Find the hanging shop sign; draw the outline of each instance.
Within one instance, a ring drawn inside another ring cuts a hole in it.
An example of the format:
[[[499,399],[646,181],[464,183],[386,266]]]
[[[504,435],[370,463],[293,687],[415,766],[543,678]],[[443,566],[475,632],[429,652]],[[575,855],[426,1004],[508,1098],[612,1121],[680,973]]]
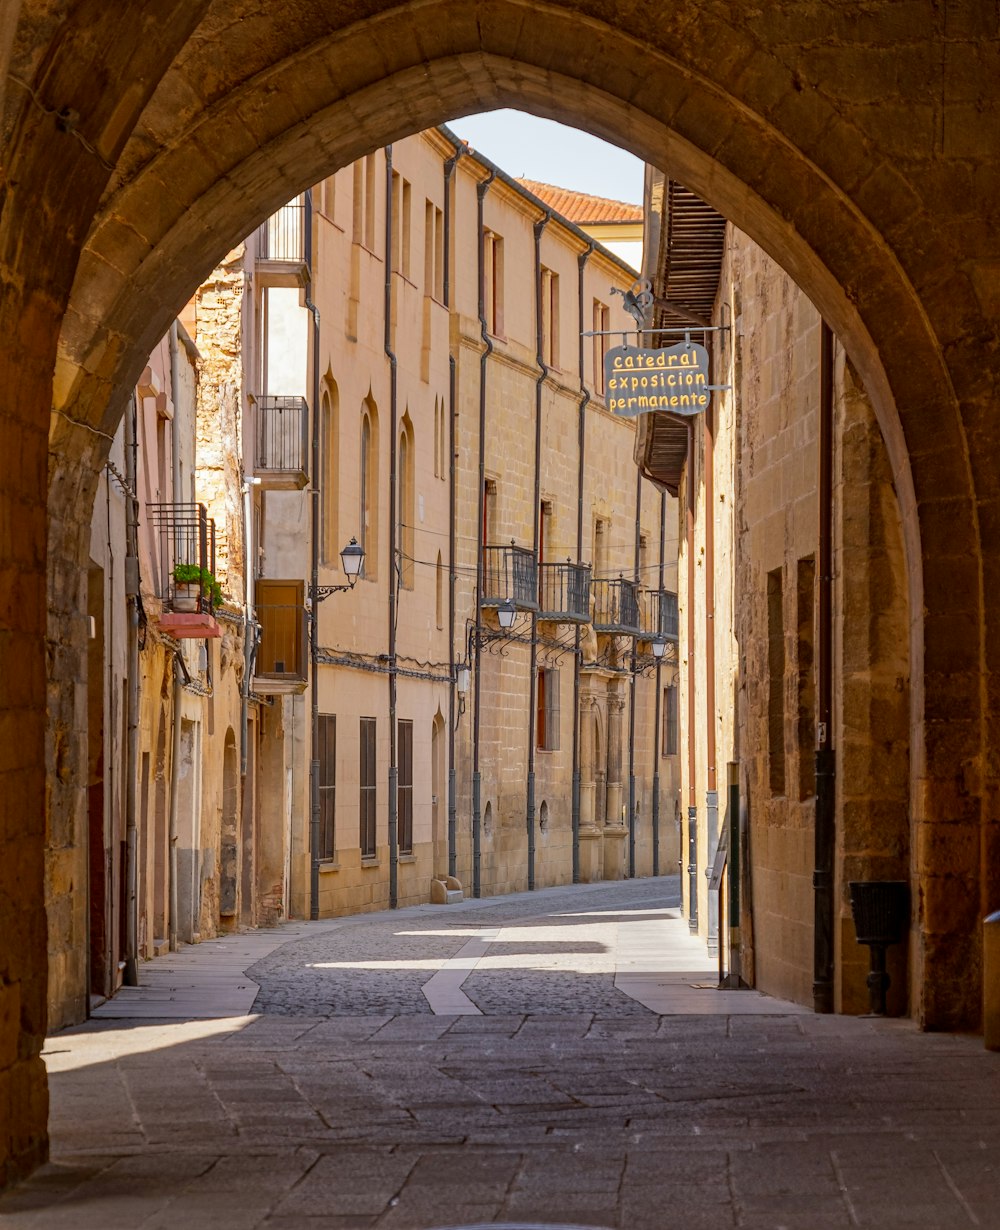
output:
[[[605,387],[608,409],[618,416],[630,417],[643,413],[662,411],[683,416],[693,416],[704,411],[709,406],[710,396],[708,351],[704,346],[686,340],[676,345],[661,349],[651,349],[623,346],[608,350],[604,360]]]

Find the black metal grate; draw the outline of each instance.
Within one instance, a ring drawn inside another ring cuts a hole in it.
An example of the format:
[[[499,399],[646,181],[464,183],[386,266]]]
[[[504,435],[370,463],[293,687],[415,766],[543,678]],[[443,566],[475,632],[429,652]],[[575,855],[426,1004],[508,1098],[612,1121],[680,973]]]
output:
[[[640,616],[639,586],[633,581],[620,577],[616,579],[592,580],[591,586],[595,601],[594,606],[593,624],[595,631],[638,636],[642,631]]]
[[[306,215],[305,196],[301,195],[281,208],[262,223],[257,232],[257,259],[301,263],[305,261],[306,242]]]
[[[651,637],[658,636],[669,642],[677,642],[679,634],[679,616],[677,594],[663,590],[647,590],[642,597],[642,628],[644,635]]]
[[[590,566],[567,563],[544,563],[538,565],[539,579],[539,614],[542,619],[564,622],[587,622],[590,617]]]
[[[200,503],[159,503],[146,506],[154,530],[155,548],[151,580],[155,595],[175,610],[186,601],[184,589],[177,590],[186,583],[177,581],[174,574],[178,565],[188,565],[200,569],[203,575],[214,577],[216,564],[216,532],[214,519],[208,517],[205,505]],[[202,583],[190,597],[196,611],[211,613],[214,605],[211,587]]]
[[[309,406],[304,398],[297,396],[278,396],[268,395],[258,398],[255,411],[255,471],[264,474],[271,473],[307,475],[309,451]]]
[[[506,546],[483,546],[482,581],[482,606],[495,607],[510,598],[518,609],[537,610],[537,571],[533,552],[513,544]]]

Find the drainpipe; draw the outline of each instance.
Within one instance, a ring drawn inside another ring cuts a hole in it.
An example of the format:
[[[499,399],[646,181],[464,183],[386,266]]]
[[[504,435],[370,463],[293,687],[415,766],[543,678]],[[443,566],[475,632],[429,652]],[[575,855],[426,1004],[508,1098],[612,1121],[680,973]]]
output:
[[[578,492],[576,538],[576,563],[582,564],[584,508],[584,482],[586,411],[592,397],[585,381],[584,320],[584,290],[586,265],[594,249],[594,242],[589,240],[587,248],[578,256],[578,313],[579,317],[578,366],[582,393],[578,409]],[[581,646],[581,625],[576,623],[574,637],[573,723],[571,814],[572,836],[572,883],[580,883],[581,744],[580,706],[582,651]],[[588,590],[588,619],[589,615],[589,594]]]
[[[448,614],[449,660],[451,664],[449,691],[447,826],[448,840],[448,875],[457,877],[457,790],[455,729],[456,725],[456,676],[455,665],[456,593],[457,574],[456,567],[456,503],[455,422],[457,394],[457,368],[455,355],[451,348],[449,328],[449,466],[448,471],[449,493],[449,569]],[[452,182],[459,155],[458,150],[444,163],[443,256],[443,295],[445,307],[451,312],[451,275],[450,258],[452,210],[451,204]]]
[[[544,216],[533,225],[536,323],[536,362],[539,370],[535,385],[534,481],[533,492],[533,555],[537,570],[540,542],[540,487],[542,402],[544,382],[550,371],[544,359],[541,247],[542,234],[551,217],[551,211],[546,210]],[[535,887],[536,834],[535,829],[536,802],[535,795],[535,753],[537,738],[535,729],[537,694],[537,609],[531,612],[531,633],[529,679],[526,818],[528,863],[527,870],[528,889],[532,891]],[[536,584],[536,599],[539,591]]]
[[[392,241],[394,217],[392,183],[392,144],[385,146],[386,172],[385,273],[384,298],[384,351],[390,363],[390,433],[388,639],[389,767],[388,782],[389,904],[393,910],[398,906],[398,778],[397,745],[397,681],[396,636],[398,592],[397,527],[398,519],[397,497],[398,469],[397,359],[392,347],[391,324],[392,294]]]
[[[814,974],[813,987],[814,1009],[817,1013],[832,1013],[834,1009],[834,903],[833,880],[836,838],[835,819],[835,781],[836,765],[832,734],[832,614],[833,592],[832,564],[833,474],[833,332],[823,321],[821,329],[819,456],[819,524],[818,701],[817,748],[815,757],[814,898]]]
[[[483,348],[480,361],[478,468],[477,563],[474,668],[475,678],[473,731],[473,898],[481,897],[481,777],[480,754],[481,714],[481,681],[480,676],[482,652],[481,642],[482,620],[483,538],[481,521],[485,495],[485,447],[487,372],[489,358],[493,351],[493,345],[489,334],[485,312],[485,266],[484,203],[486,194],[496,175],[495,170],[491,170],[487,178],[477,184],[478,264],[478,309]]]
[[[127,489],[125,493],[126,528],[125,586],[127,605],[127,723],[125,780],[126,784],[125,817],[126,839],[126,938],[123,983],[127,986],[138,986],[138,868],[137,797],[139,698],[139,660],[138,637],[139,613],[139,570],[137,532],[138,515],[137,486],[137,402],[134,392],[125,419],[125,473]]]
[[[168,827],[169,859],[169,896],[168,945],[170,951],[176,951],[178,946],[178,867],[179,775],[181,748],[181,717],[183,690],[180,649],[174,654],[173,711]],[[182,480],[180,457],[179,350],[176,320],[170,327],[168,343],[171,388],[174,410],[171,426],[171,480],[173,501],[182,500],[181,485]]]
[[[313,286],[312,263],[312,200],[311,189],[304,193],[305,205],[304,232],[307,279],[304,302],[312,317],[311,410],[312,419],[310,492],[311,501],[310,646],[310,757],[309,780],[310,810],[309,840],[310,844],[310,920],[319,919],[320,871],[319,845],[320,841],[319,744],[319,700],[318,693],[319,671],[318,619],[320,602],[318,596],[321,528],[321,511],[319,482],[321,455],[319,400],[320,313],[312,298]]]
[[[696,712],[694,684],[695,648],[695,586],[696,572],[694,554],[695,501],[694,468],[694,431],[693,420],[688,419],[686,480],[686,542],[687,564],[687,651],[688,659],[687,682],[688,715],[687,730],[688,752],[688,851],[689,931],[695,934],[698,929],[697,826],[695,730]]]
[[[633,635],[630,656],[629,705],[629,750],[628,839],[628,877],[634,879],[636,872],[636,789],[635,768],[636,676],[637,670],[636,639]],[[642,479],[641,471],[637,467],[636,476],[634,538],[634,561],[633,576],[636,586],[636,608],[638,612],[640,552]]]
[[[705,656],[707,780],[706,801],[707,851],[706,876],[714,863],[715,853],[719,838],[717,781],[714,592],[714,411],[710,402],[704,414],[704,460],[703,475],[705,510]],[[709,893],[707,946],[710,954],[717,952],[719,923],[717,895]],[[714,366],[714,346],[710,348],[710,366]]]
[[[653,740],[653,767],[651,817],[652,837],[652,873],[655,878],[659,873],[660,765],[661,733],[662,659],[657,657],[655,671],[655,698]],[[662,600],[664,587],[666,492],[662,490],[660,501],[660,524],[658,578],[658,602]],[[662,632],[662,608],[659,612],[660,624],[658,631]]]

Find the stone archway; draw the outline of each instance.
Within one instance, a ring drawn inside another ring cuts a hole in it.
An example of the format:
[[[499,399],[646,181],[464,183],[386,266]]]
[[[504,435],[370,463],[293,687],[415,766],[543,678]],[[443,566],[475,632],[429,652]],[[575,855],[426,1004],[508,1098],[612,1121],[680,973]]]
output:
[[[22,1038],[0,1055],[17,1096],[18,1144],[0,1138],[1,1182],[44,1156],[44,1083],[37,1055],[45,1025],[43,853],[75,844],[86,813],[79,732],[86,728],[77,681],[85,654],[85,508],[125,397],[155,340],[218,256],[280,201],[378,145],[465,111],[511,104],[586,127],[666,168],[734,221],[789,270],[843,340],[875,403],[903,513],[912,618],[912,811],[917,824],[923,973],[922,1020],[933,1026],[975,1023],[980,981],[978,917],[999,895],[1000,827],[994,820],[1000,750],[997,585],[1000,474],[991,424],[1000,378],[996,330],[1000,235],[996,215],[999,31],[976,0],[916,4],[902,29],[894,5],[859,16],[830,0],[801,11],[769,8],[744,25],[737,10],[712,11],[694,0],[664,6],[641,0],[624,11],[609,0],[359,1],[348,25],[322,0],[264,10],[246,0],[198,0],[167,24],[139,6],[21,0],[0,16],[0,65],[4,70],[0,220],[0,452],[15,461],[0,490],[0,519],[17,530],[0,537],[0,704],[13,736],[2,807],[9,849],[0,872],[1,925],[9,940],[0,986],[14,989]],[[45,744],[45,696],[53,719]]]

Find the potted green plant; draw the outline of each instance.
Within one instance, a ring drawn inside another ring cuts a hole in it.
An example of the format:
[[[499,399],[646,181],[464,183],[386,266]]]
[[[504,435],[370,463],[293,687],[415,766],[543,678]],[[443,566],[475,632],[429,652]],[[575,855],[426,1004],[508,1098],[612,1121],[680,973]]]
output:
[[[213,606],[221,605],[223,598],[221,586],[210,570],[201,568],[199,565],[190,563],[177,563],[172,574],[175,585],[174,609],[181,612],[195,612],[199,609],[200,599],[203,594],[209,597]]]

